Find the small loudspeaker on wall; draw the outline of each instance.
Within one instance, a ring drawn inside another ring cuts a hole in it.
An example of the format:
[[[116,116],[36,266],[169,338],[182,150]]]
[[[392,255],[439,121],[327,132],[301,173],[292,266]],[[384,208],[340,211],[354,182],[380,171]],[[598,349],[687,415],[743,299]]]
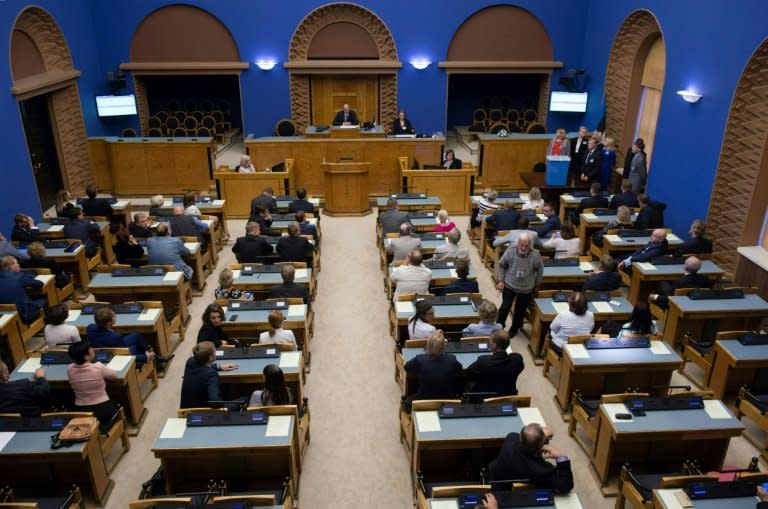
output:
[[[116,92],[127,87],[127,81],[125,73],[119,71],[114,72],[107,72],[107,79],[109,87],[112,93]]]

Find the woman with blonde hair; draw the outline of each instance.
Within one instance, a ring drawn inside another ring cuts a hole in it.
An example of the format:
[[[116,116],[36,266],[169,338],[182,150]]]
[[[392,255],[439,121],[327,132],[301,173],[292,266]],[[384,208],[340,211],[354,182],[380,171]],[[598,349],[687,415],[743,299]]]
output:
[[[622,205],[617,208],[616,219],[610,221],[600,230],[595,233],[592,238],[593,241],[596,245],[601,247],[603,244],[603,237],[609,230],[615,230],[632,229],[633,226],[630,208]]]
[[[57,192],[55,203],[55,212],[58,217],[63,217],[72,218],[75,206],[70,202],[73,198],[69,191],[65,189],[62,189]]]
[[[437,217],[439,223],[435,225],[433,232],[448,233],[456,227],[455,223],[450,219],[448,213],[445,209],[442,209],[438,212]]]
[[[541,209],[544,205],[544,201],[541,192],[539,188],[534,185],[529,191],[527,201],[523,204],[522,208],[523,210],[530,209]]]
[[[255,173],[256,170],[252,163],[250,156],[246,154],[243,154],[240,160],[240,164],[235,168],[235,171],[241,173]]]
[[[496,305],[492,302],[486,299],[481,302],[477,309],[479,319],[478,323],[468,325],[462,332],[462,336],[466,337],[471,336],[488,336],[494,331],[502,328],[501,324],[497,323],[498,310]]]
[[[243,291],[234,287],[234,274],[232,270],[228,268],[224,268],[219,275],[219,286],[215,291],[215,298],[220,299],[239,300],[250,301],[254,300],[252,293],[247,291]]]
[[[427,340],[424,353],[418,355],[406,363],[404,367],[407,373],[418,378],[418,390],[415,394],[408,396],[406,404],[408,412],[410,410],[410,403],[414,400],[431,399],[445,399],[455,397],[460,389],[461,385],[461,376],[462,366],[453,354],[444,353],[446,341],[442,331],[436,330]]]
[[[261,333],[259,339],[259,344],[289,344],[293,346],[292,350],[297,350],[297,343],[293,331],[283,329],[282,325],[285,319],[283,313],[279,310],[274,310],[270,313],[268,318],[270,326],[269,330]]]
[[[605,140],[601,162],[600,180],[602,189],[607,190],[611,182],[613,172],[616,162],[615,143],[613,137],[607,137]]]

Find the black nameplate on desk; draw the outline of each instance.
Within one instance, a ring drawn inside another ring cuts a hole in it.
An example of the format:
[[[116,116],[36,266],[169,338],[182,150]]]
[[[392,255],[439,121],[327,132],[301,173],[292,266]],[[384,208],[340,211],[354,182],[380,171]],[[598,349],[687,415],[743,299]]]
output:
[[[24,417],[20,418],[10,417],[0,417],[0,431],[5,432],[16,432],[53,431],[59,431],[65,427],[69,420],[68,418],[53,416],[48,417]]]
[[[241,268],[241,276],[247,276],[262,273],[281,273],[283,266],[279,265],[243,265]]]
[[[667,265],[682,265],[685,263],[685,259],[682,257],[669,257],[663,256],[665,257],[661,257],[651,258],[651,264],[660,266]]]
[[[738,340],[742,345],[747,346],[761,346],[768,345],[768,334],[747,334],[738,338]]]
[[[287,301],[283,300],[277,301],[248,301],[230,300],[228,303],[228,308],[229,312],[251,310],[287,310],[288,306]]]
[[[81,314],[86,315],[94,315],[98,309],[104,307],[108,307],[112,309],[115,314],[137,314],[143,312],[143,305],[139,303],[132,303],[128,304],[112,304],[108,305],[84,304],[81,310]]]
[[[611,349],[642,348],[650,348],[650,340],[647,338],[616,338],[600,339],[592,338],[586,340],[584,344],[585,348],[590,350]]]
[[[579,266],[579,260],[574,258],[566,258],[562,259],[548,259],[543,262],[544,267],[574,267]]]
[[[410,219],[434,219],[435,216],[434,213],[425,213],[422,212],[418,213],[411,213],[409,216]]]
[[[110,205],[114,205],[118,201],[117,198],[113,197],[109,197],[107,198],[96,198],[99,199],[105,199]],[[82,206],[82,204],[89,198],[83,197],[81,197],[77,199],[77,204],[78,206]]]
[[[280,358],[280,352],[277,347],[273,347],[269,348],[226,348],[217,351],[216,358],[218,360],[243,359],[276,358]]]
[[[617,212],[618,211],[608,208],[597,208],[592,212],[597,216],[615,216]]]
[[[471,305],[475,309],[478,304],[467,296],[454,295],[432,296],[423,296],[417,295],[414,301],[420,301],[425,300],[434,306],[457,305]]]
[[[440,418],[457,418],[480,417],[505,416],[515,416],[519,414],[515,405],[511,403],[497,403],[475,404],[443,404],[438,411]]]
[[[651,236],[652,230],[642,230],[624,229],[617,232],[617,236],[621,238],[647,238]]]
[[[698,483],[691,484],[684,489],[691,500],[700,499],[735,498],[748,497],[754,497],[758,483],[754,481],[736,479],[736,480],[728,482],[708,484]]]
[[[483,343],[467,342],[457,342],[451,341],[445,343],[444,352],[447,353],[464,353],[487,352],[491,352],[487,342]]]
[[[443,233],[428,232],[430,233],[422,233],[414,234],[413,236],[422,240],[440,240],[445,239],[446,235]]]
[[[641,416],[650,411],[704,409],[704,404],[702,396],[688,396],[684,397],[660,397],[638,398],[629,398],[627,405],[631,413],[636,416]]]
[[[425,193],[397,193],[399,194],[394,194],[390,196],[391,198],[398,199],[414,199],[427,198],[427,194]]]
[[[272,214],[272,221],[295,221],[295,214]]]
[[[69,241],[62,239],[49,239],[44,242],[44,247],[52,249],[65,249],[70,247]],[[80,242],[73,242],[72,245],[76,247],[80,245]]]
[[[155,268],[139,267],[141,268],[114,269],[111,273],[113,277],[131,277],[154,276],[162,276],[166,274],[166,269],[161,267]]]
[[[217,426],[240,425],[263,425],[267,423],[268,419],[266,412],[258,411],[253,412],[222,412],[200,413],[190,413],[187,417],[187,426]]]
[[[691,300],[721,300],[743,299],[745,296],[743,290],[739,289],[735,289],[731,290],[694,290],[688,293],[688,298]]]
[[[607,292],[593,292],[589,291],[585,293],[588,302],[606,302],[611,300],[611,295]]]
[[[74,362],[67,351],[46,351],[41,353],[40,360],[41,365],[59,365],[70,364]],[[101,362],[105,364],[109,363],[113,356],[111,352],[95,350],[95,355],[94,362]]]
[[[560,292],[554,294],[551,298],[553,302],[567,302],[568,300],[569,294],[568,294]]]
[[[276,196],[274,197],[276,201],[294,201],[298,199],[299,198],[297,196],[283,195],[280,196]]]
[[[497,195],[497,199],[502,199],[517,198],[521,197],[519,192],[498,192]],[[483,196],[487,198],[487,193],[484,193]]]
[[[554,507],[554,496],[552,490],[516,490],[514,491],[493,491],[499,509],[525,507]],[[482,500],[486,493],[479,491],[475,493],[462,494],[459,498],[459,509],[474,509]]]
[[[455,262],[449,261],[429,261],[423,263],[424,266],[431,269],[451,269],[455,268]]]
[[[47,221],[49,225],[64,225],[69,223],[70,219],[66,217],[59,217],[55,218],[52,218]]]
[[[196,196],[195,201],[196,204],[203,204],[210,203],[213,201],[211,197],[205,196]],[[174,204],[178,204],[183,203],[183,198],[181,197],[173,197],[172,201],[173,201]]]
[[[538,219],[538,215],[536,211],[532,209],[523,209],[525,210],[520,210],[518,211],[521,217],[525,217],[529,219]]]

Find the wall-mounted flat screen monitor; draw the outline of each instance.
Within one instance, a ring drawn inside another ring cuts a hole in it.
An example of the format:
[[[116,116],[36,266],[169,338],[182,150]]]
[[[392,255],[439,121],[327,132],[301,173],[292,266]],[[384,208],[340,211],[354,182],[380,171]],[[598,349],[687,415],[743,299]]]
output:
[[[572,92],[552,91],[551,95],[550,108],[548,109],[552,112],[567,112],[582,113],[586,112],[588,96],[587,92],[578,93]]]
[[[99,117],[121,116],[132,115],[137,115],[135,97],[132,93],[128,95],[116,95],[96,96],[97,111]]]

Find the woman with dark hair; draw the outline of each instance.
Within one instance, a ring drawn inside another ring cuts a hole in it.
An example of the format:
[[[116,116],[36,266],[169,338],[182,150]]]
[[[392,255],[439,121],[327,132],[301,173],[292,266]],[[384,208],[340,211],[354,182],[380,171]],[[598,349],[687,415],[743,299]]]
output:
[[[207,306],[202,316],[203,325],[199,331],[197,339],[198,344],[205,341],[210,341],[217,348],[223,345],[235,344],[230,339],[226,332],[221,328],[221,324],[224,320],[225,314],[221,306],[215,303]]]
[[[144,249],[138,243],[135,238],[131,235],[126,227],[123,224],[114,234],[116,241],[113,249],[117,262],[121,264],[129,264],[133,266],[138,266],[138,262],[144,255]]]
[[[264,379],[264,390],[255,390],[252,395],[249,402],[249,406],[293,405],[293,396],[286,384],[283,372],[276,364],[269,364],[263,369]]]
[[[639,300],[632,311],[631,320],[623,325],[617,335],[617,338],[626,337],[634,338],[641,337],[649,337],[656,333],[656,328],[648,303],[644,300]]]
[[[60,303],[49,308],[45,316],[45,322],[44,335],[48,348],[55,348],[62,345],[80,342],[81,338],[78,329],[73,325],[64,323],[68,316],[68,308],[66,304]]]
[[[432,305],[428,302],[424,300],[420,300],[415,303],[415,314],[409,319],[407,328],[408,330],[409,339],[422,339],[430,337],[436,330],[432,323],[434,316],[434,310]]]
[[[631,148],[632,156],[630,160],[628,178],[632,184],[632,191],[637,194],[643,193],[647,180],[647,159],[644,151],[645,145],[643,138],[638,138],[633,144]]]
[[[444,159],[441,163],[441,167],[445,169],[461,169],[463,165],[462,160],[455,158],[455,154],[453,149],[446,149]]]
[[[80,341],[69,346],[68,353],[74,362],[68,366],[67,373],[70,385],[75,395],[75,407],[76,411],[92,412],[102,426],[109,424],[118,409],[117,405],[109,399],[106,389],[106,381],[117,379],[117,373],[100,362],[92,362],[95,356],[94,350],[88,341]]]
[[[551,338],[550,346],[554,351],[560,355],[563,347],[568,341],[568,336],[590,334],[595,324],[593,312],[588,311],[588,302],[584,293],[580,292],[574,292],[568,296],[568,303],[569,309],[558,313],[550,326]]]

